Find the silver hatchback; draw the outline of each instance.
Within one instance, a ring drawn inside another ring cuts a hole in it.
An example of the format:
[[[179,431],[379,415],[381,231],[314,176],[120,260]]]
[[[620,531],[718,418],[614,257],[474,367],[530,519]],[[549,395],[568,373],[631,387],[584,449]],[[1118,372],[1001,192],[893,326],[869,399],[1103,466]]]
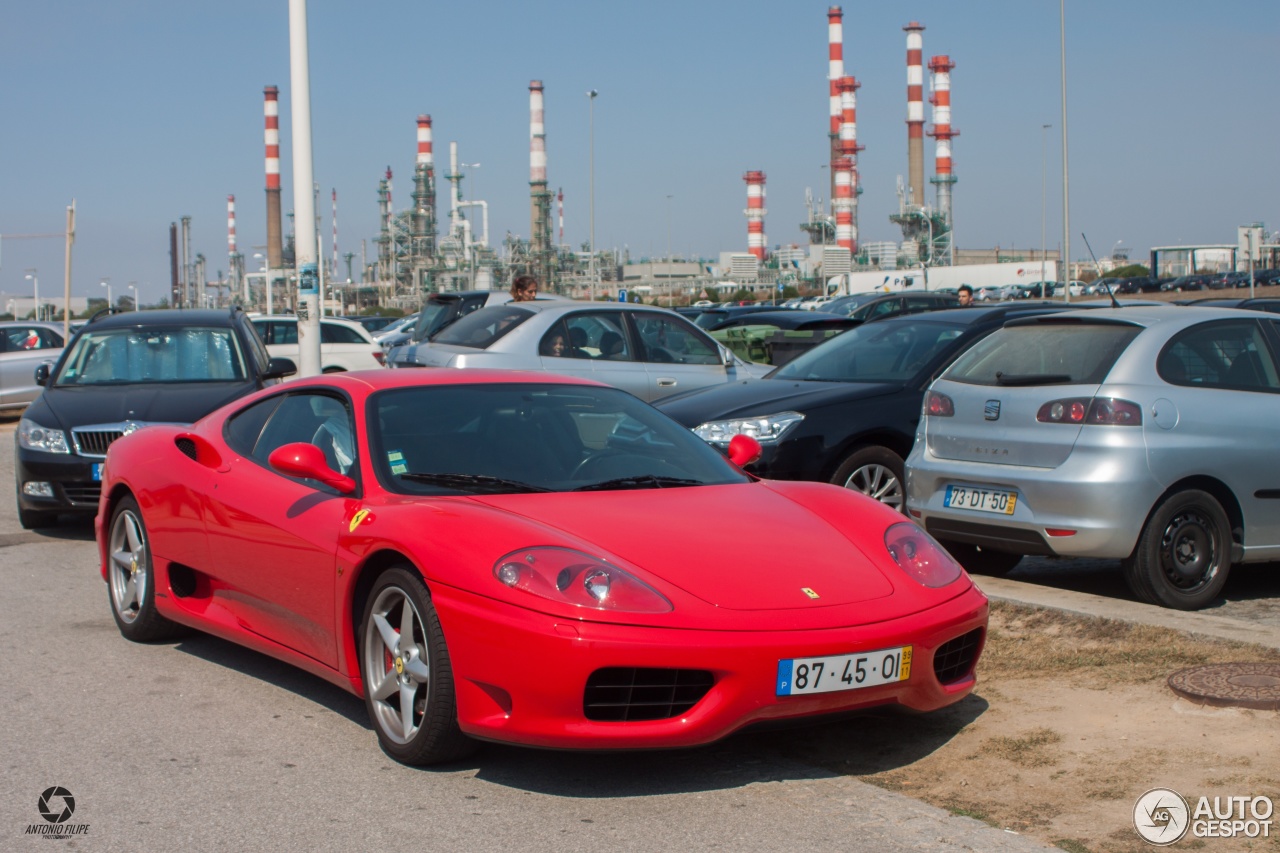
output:
[[[973,347],[931,386],[906,470],[908,512],[972,571],[1008,572],[1026,554],[1120,559],[1128,586],[1144,601],[1181,609],[1203,608],[1219,595],[1232,563],[1280,560],[1280,455],[1274,451],[1280,410],[1280,319],[1241,310],[1134,306],[1055,314],[1014,321]]]
[[[744,361],[683,317],[667,309],[637,304],[529,301],[481,308],[457,320],[430,340],[415,344],[390,363],[394,367],[440,367],[536,370],[595,379],[651,402],[681,391],[763,376],[774,367]]]

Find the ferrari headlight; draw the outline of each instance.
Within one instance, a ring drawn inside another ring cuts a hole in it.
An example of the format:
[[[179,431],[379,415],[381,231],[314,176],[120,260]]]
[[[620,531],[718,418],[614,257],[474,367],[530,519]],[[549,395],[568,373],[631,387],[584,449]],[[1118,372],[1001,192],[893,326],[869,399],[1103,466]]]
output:
[[[71,453],[64,431],[42,426],[26,418],[21,418],[19,423],[18,436],[18,443],[21,448],[52,453]]]
[[[719,445],[727,445],[734,436],[739,434],[751,436],[763,445],[775,444],[806,417],[801,413],[789,411],[757,417],[706,422],[694,428],[692,432],[709,443]]]
[[[904,522],[892,525],[885,533],[885,544],[891,558],[906,574],[926,587],[936,588],[945,586],[961,577],[962,570],[959,564],[928,534],[913,522]]]
[[[631,573],[599,558],[567,548],[535,547],[515,552],[499,560],[493,570],[495,578],[506,586],[550,600],[590,609],[624,612],[661,613],[673,611],[671,601]]]

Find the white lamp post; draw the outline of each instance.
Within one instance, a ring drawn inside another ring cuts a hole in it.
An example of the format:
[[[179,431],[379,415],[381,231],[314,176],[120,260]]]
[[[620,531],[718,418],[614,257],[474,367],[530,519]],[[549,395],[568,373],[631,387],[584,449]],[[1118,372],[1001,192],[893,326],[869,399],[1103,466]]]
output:
[[[596,269],[594,227],[594,101],[598,95],[598,91],[593,89],[586,92],[589,99],[589,214],[590,223],[589,246],[590,255],[589,260],[590,294],[591,302],[596,300]]]
[[[109,279],[105,278],[100,282],[100,286],[105,287],[107,295],[107,307],[109,311],[112,306],[112,296],[111,287],[109,283]]]
[[[33,282],[33,300],[35,308],[34,316],[37,321],[40,319],[40,310],[38,290],[38,278],[37,269],[31,268],[25,278]]]
[[[136,285],[134,282],[130,282],[127,286],[127,288],[131,293],[132,302],[134,311],[137,311],[139,307],[138,302],[138,294]]]
[[[1042,124],[1042,246],[1041,250],[1042,258],[1042,270],[1041,281],[1042,293],[1047,296],[1043,289],[1048,286],[1045,279],[1047,234],[1046,230],[1047,212],[1047,130],[1051,128],[1052,124]],[[1069,276],[1064,281],[1064,288],[1069,290],[1070,284]]]

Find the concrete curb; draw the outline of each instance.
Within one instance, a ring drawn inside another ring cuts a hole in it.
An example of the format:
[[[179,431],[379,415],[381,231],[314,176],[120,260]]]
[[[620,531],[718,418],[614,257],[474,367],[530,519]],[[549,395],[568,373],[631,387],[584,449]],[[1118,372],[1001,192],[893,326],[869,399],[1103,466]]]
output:
[[[990,599],[1060,610],[1068,612],[1172,629],[1197,635],[1249,643],[1280,650],[1280,628],[1226,617],[1204,611],[1192,612],[1180,611],[1129,601],[1118,600],[1092,594],[1054,588],[1002,578],[974,575],[973,580]]]

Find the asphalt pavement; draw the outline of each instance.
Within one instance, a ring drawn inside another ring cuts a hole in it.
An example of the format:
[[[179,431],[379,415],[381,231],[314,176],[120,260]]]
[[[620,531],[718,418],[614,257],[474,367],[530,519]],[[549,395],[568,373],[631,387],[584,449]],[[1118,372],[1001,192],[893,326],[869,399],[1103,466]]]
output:
[[[198,634],[170,643],[139,645],[123,641],[111,620],[89,524],[21,532],[12,498],[0,501],[0,676],[6,688],[0,696],[0,763],[0,850],[51,849],[27,828],[49,825],[39,812],[44,791],[59,785],[75,796],[75,812],[63,826],[88,826],[86,834],[65,843],[79,850],[346,850],[373,847],[390,850],[536,851],[722,849],[751,852],[808,846],[851,851],[1022,851],[1051,849],[1035,841],[808,764],[760,739],[744,735],[695,751],[597,754],[549,752],[490,745],[462,764],[421,771],[396,764],[379,751],[361,700],[319,679],[235,645]],[[1071,572],[1058,561],[1026,561],[1009,579],[977,578],[991,597],[1158,625],[1280,647],[1277,573],[1244,574],[1223,606],[1197,614],[1176,613],[1126,600],[1116,565],[1093,560]],[[0,420],[0,486],[13,481],[12,434],[16,418]],[[861,747],[856,720],[844,724],[842,746],[855,760]],[[940,747],[922,735],[920,753]],[[1094,579],[1092,588],[1071,588],[1082,577]]]

